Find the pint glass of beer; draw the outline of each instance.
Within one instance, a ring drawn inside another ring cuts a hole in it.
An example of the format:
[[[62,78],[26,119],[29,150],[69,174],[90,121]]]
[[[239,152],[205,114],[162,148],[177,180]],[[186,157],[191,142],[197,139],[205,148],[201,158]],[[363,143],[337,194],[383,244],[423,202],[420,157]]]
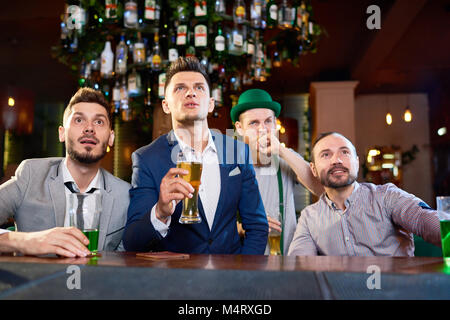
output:
[[[202,161],[201,154],[194,151],[190,152],[183,152],[179,151],[177,159],[177,168],[181,168],[190,172],[186,175],[182,176],[184,180],[191,184],[194,189],[193,198],[185,198],[183,201],[183,206],[182,213],[179,220],[180,224],[193,224],[200,223],[201,219],[198,208],[198,197],[199,187],[201,182],[202,166]]]
[[[282,255],[281,248],[280,249],[281,234],[280,232],[271,228],[268,238],[270,253],[270,255]],[[276,220],[281,222],[281,226],[283,227],[281,216],[279,212],[279,210],[273,210],[269,212],[268,211],[268,216]]]

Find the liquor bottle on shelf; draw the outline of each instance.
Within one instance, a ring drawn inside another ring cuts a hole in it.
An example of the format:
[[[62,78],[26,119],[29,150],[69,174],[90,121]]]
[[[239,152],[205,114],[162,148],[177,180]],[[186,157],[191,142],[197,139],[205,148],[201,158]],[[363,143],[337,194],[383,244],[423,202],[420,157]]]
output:
[[[96,59],[91,60],[91,76],[90,87],[94,88],[95,90],[99,90],[100,88],[101,72],[100,74],[101,62],[101,57],[99,57]]]
[[[120,103],[121,117],[123,121],[129,121],[132,119],[131,115],[131,111],[129,107],[129,102],[128,91],[125,77],[123,77],[120,92]]]
[[[189,33],[190,31],[188,27],[188,23],[187,19],[188,19],[185,8],[181,6],[179,6],[177,10],[178,12],[179,19],[177,22],[177,29],[176,43],[179,55],[184,56],[186,51],[187,46],[190,41],[190,37]]]
[[[207,1],[205,0],[195,0],[195,3],[194,14],[197,19],[201,19],[202,20],[207,18],[208,14],[207,5]]]
[[[154,35],[154,43],[153,50],[151,58],[151,66],[152,70],[158,71],[161,69],[161,65],[162,61],[160,49],[159,44],[159,36],[157,31]]]
[[[247,41],[246,51],[245,53],[249,56],[253,56],[255,53],[255,44],[254,40],[255,36],[255,32],[252,30],[251,30],[249,35],[246,37]]]
[[[235,2],[233,8],[233,20],[235,24],[241,24],[245,21],[246,17],[246,8],[244,0],[235,0]]]
[[[144,18],[143,20],[146,25],[153,25],[157,26],[159,25],[160,15],[161,9],[159,0],[145,0],[144,3]]]
[[[223,0],[216,0],[215,3],[215,13],[218,15],[225,15],[226,13],[226,8],[225,1]]]
[[[137,3],[133,0],[126,0],[125,4],[124,19],[124,26],[127,28],[137,29],[138,27],[138,12]]]
[[[177,60],[177,59],[179,55],[178,50],[176,44],[176,35],[173,29],[170,29],[169,34],[169,43],[168,54],[167,54],[169,62],[173,62],[173,61]]]
[[[105,0],[105,18],[106,22],[116,22],[118,18],[118,12],[117,14],[118,4],[118,0]]]
[[[291,7],[288,6],[287,0],[283,0],[279,8],[278,13],[278,26],[282,28],[288,28],[292,27],[292,18]]]
[[[145,63],[145,53],[146,55],[145,49],[145,45],[142,39],[141,32],[137,32],[137,40],[135,44],[134,43],[133,54],[133,60],[135,64],[141,64]]]
[[[128,96],[133,97],[138,96],[142,94],[142,84],[141,77],[139,72],[136,72],[136,70],[134,67],[132,71],[128,76]]]
[[[123,75],[126,73],[127,69],[127,64],[128,50],[127,46],[125,42],[125,36],[122,32],[121,38],[120,36],[120,41],[116,48],[115,65],[115,73],[118,75]]]
[[[301,31],[303,26],[303,17],[306,12],[306,7],[304,2],[302,1],[297,1],[297,2],[294,8],[295,12],[294,28],[299,31]]]
[[[203,48],[207,47],[207,35],[208,37],[207,26],[204,24],[200,23],[196,25],[194,29],[194,43],[195,47],[198,47]]]
[[[266,13],[267,17],[266,22],[268,27],[271,28],[276,27],[278,23],[278,7],[275,0],[268,0],[266,6]]]
[[[164,88],[166,80],[166,73],[163,72],[158,75],[158,95],[159,99],[164,99]]]
[[[101,54],[101,68],[100,72],[102,78],[110,78],[112,75],[113,71],[114,55],[111,48],[111,43],[110,41],[106,41],[104,49]]]
[[[252,2],[250,8],[251,23],[252,27],[256,28],[260,28],[261,26],[262,9],[263,5],[263,0],[252,0]]]
[[[219,81],[213,83],[212,96],[214,98],[216,107],[222,107],[223,105],[223,86],[221,80],[220,78]]]
[[[244,39],[244,35],[242,29],[239,29],[237,25],[235,24],[228,39],[228,52],[229,54],[238,56],[242,54],[243,52]]]
[[[117,115],[119,114],[120,110],[121,92],[120,83],[119,85],[119,80],[116,80],[115,85],[113,88],[113,92],[112,99],[114,107],[114,114]]]
[[[214,43],[215,47],[215,55],[218,59],[222,58],[224,54],[226,49],[225,44],[225,38],[223,35],[222,25],[220,23],[218,26],[217,35],[216,35]]]

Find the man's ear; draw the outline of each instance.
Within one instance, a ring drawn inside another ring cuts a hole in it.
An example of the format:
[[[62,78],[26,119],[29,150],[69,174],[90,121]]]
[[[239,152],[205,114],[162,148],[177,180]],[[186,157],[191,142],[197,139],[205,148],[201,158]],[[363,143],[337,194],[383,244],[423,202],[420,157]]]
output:
[[[211,96],[209,106],[208,113],[210,113],[214,110],[215,106],[215,99],[212,97]]]
[[[237,132],[240,136],[243,136],[243,132],[242,123],[241,125],[240,121],[236,121],[235,124],[235,128]]]
[[[61,142],[65,142],[65,128],[63,126],[59,126],[58,130],[59,140]]]
[[[108,146],[111,147],[114,145],[115,135],[113,130],[111,130],[110,136],[108,142]]]
[[[319,178],[316,168],[313,162],[310,162],[309,164],[312,172],[315,178]]]
[[[168,106],[168,104],[165,98],[164,100],[163,98],[162,102],[162,106],[164,113],[169,114],[170,114],[170,110]]]

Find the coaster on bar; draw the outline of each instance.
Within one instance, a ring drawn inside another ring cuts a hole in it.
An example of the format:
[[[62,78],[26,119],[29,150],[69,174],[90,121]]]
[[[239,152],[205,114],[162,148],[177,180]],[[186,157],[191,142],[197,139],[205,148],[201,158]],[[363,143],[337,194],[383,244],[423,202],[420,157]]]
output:
[[[179,259],[187,259],[190,257],[189,254],[182,253],[178,253],[166,251],[161,251],[163,252],[155,252],[137,253],[136,256],[137,258],[141,258],[155,260]]]

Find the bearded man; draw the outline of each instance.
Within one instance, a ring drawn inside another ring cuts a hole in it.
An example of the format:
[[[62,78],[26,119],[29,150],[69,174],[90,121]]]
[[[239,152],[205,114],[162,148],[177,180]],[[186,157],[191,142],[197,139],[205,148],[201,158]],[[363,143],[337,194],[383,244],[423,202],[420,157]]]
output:
[[[314,176],[320,180],[325,190],[317,202],[305,208],[301,213],[293,239],[289,248],[288,255],[321,255],[344,256],[414,256],[414,245],[413,234],[421,236],[424,240],[437,246],[441,246],[439,217],[437,211],[432,209],[419,198],[400,189],[391,183],[381,185],[355,182],[358,174],[359,160],[354,145],[344,136],[336,132],[329,132],[320,135],[313,145],[311,167]]]
[[[56,254],[67,257],[84,257],[90,253],[86,246],[89,241],[79,229],[70,226],[68,214],[68,200],[71,193],[101,193],[102,205],[100,220],[98,251],[109,251],[121,249],[121,239],[126,220],[129,197],[128,191],[130,187],[128,183],[119,179],[100,167],[100,161],[105,155],[108,146],[112,148],[114,141],[114,133],[111,127],[110,107],[101,92],[88,88],[81,88],[71,99],[63,114],[63,126],[59,126],[59,140],[66,145],[66,158],[51,158],[29,159],[22,162],[11,179],[0,186],[0,225],[10,218],[15,220],[17,232],[8,232],[0,229],[0,252],[19,252],[32,255],[47,254]]]

